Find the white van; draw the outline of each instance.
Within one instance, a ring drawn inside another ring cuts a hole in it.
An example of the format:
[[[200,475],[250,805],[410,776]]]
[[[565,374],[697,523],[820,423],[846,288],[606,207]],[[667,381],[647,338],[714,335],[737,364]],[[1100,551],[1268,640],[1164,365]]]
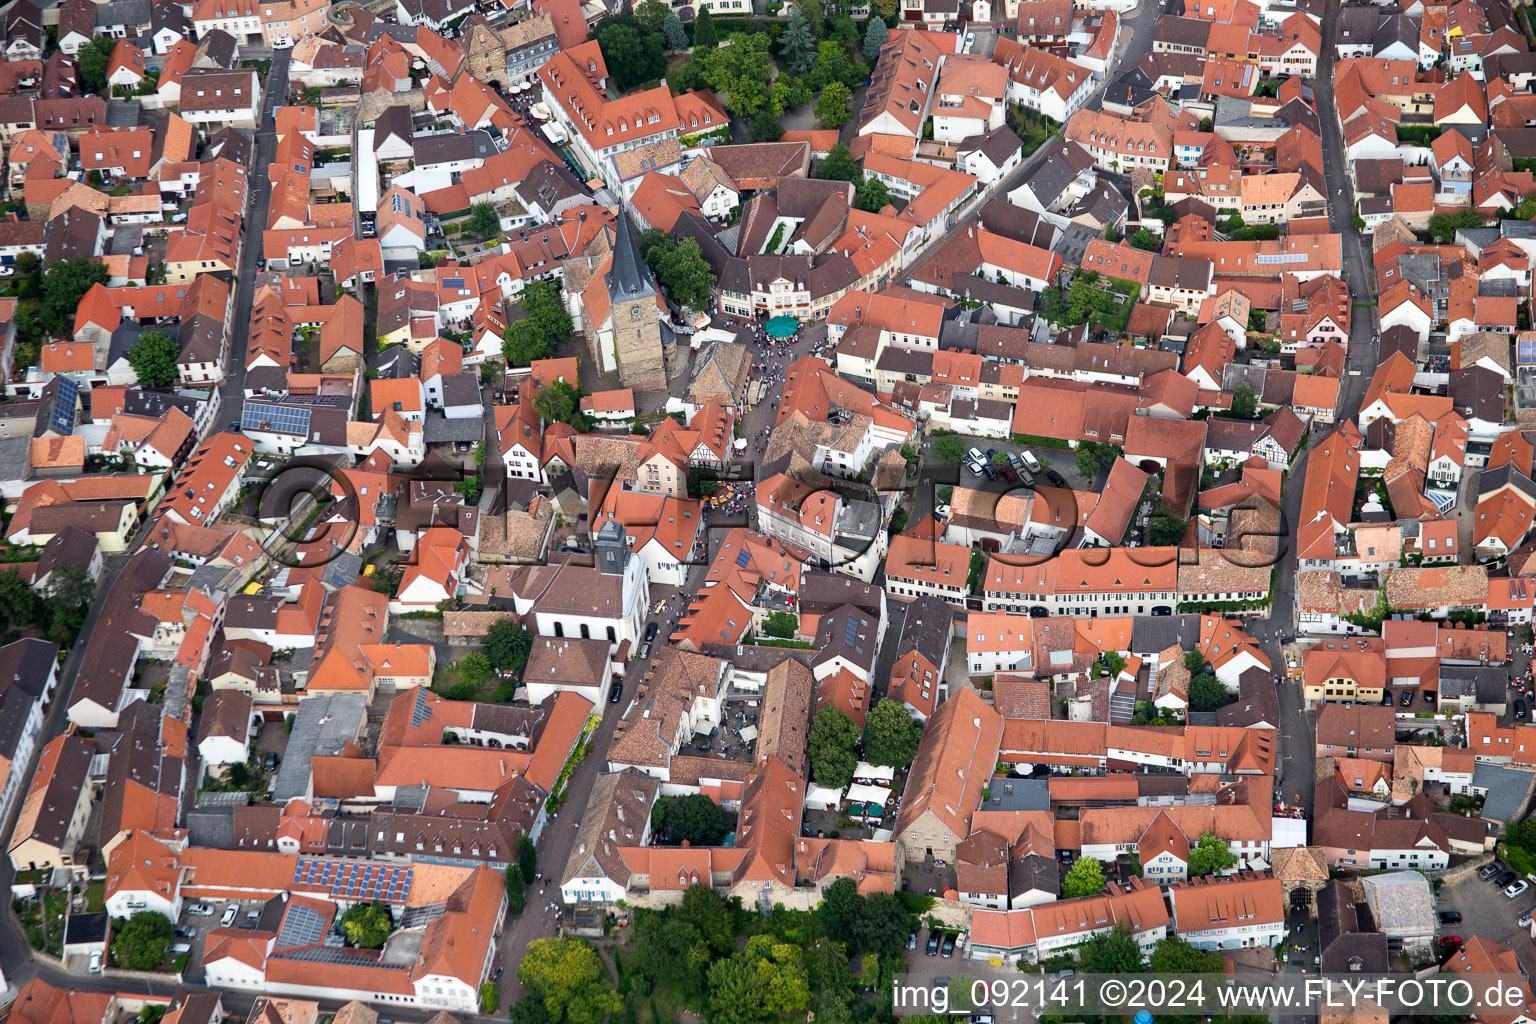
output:
[[[1038,474],[1041,470],[1042,466],[1030,450],[1024,450],[1020,453],[1022,459],[1031,472]]]
[[[977,464],[984,464],[986,459],[982,452],[977,448],[974,447],[969,450],[968,454],[971,461]]]

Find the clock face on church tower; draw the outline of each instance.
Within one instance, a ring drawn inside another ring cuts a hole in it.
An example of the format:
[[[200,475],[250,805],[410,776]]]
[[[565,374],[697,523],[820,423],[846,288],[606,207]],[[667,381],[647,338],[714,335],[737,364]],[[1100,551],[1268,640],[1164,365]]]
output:
[[[642,310],[640,306],[637,305],[633,307],[632,306],[630,315],[632,319],[638,320],[642,314]]]

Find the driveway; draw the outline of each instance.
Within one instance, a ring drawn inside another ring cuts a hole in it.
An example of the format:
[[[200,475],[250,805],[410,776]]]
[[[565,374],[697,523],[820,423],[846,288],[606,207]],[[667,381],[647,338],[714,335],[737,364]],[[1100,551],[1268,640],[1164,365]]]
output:
[[[1474,874],[1454,884],[1442,886],[1438,894],[1437,911],[1460,911],[1462,923],[1441,927],[1439,935],[1459,935],[1464,938],[1476,935],[1509,947],[1514,951],[1526,973],[1536,972],[1536,944],[1532,941],[1528,927],[1518,926],[1516,918],[1536,906],[1536,886],[1514,900],[1510,900],[1490,881],[1485,881]]]

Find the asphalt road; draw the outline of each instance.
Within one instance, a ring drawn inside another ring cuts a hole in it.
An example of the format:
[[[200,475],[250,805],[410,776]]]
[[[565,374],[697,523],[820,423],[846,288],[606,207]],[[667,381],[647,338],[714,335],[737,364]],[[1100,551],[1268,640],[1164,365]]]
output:
[[[288,50],[274,53],[263,102],[264,121],[257,134],[254,161],[248,177],[246,230],[236,279],[229,362],[224,380],[219,386],[222,420],[214,426],[238,420],[245,375],[243,344],[253,299],[255,274],[261,250],[261,233],[266,223],[270,192],[266,169],[275,156],[276,141],[273,108],[282,104],[287,92]],[[106,974],[83,977],[33,961],[29,945],[14,915],[6,914],[0,928],[0,966],[12,988],[37,975],[58,984],[86,989],[117,990],[123,985]],[[73,691],[87,647],[83,641],[69,650],[61,667],[55,698],[47,709],[37,744],[37,751],[65,730]],[[117,582],[130,556],[109,556],[101,584],[87,614],[80,636],[89,637],[97,624],[106,595]],[[137,991],[168,994],[177,986],[136,980],[132,987]],[[22,801],[17,801],[10,817],[1,824],[7,847]],[[14,872],[8,859],[0,859],[0,884],[8,889]],[[226,1007],[249,1007],[250,997],[225,992]],[[147,528],[141,526],[127,545],[128,552],[137,550]]]

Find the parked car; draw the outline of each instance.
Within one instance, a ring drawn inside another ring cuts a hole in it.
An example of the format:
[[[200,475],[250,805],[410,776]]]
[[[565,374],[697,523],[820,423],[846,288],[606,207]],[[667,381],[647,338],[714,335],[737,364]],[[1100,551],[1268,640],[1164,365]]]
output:
[[[268,752],[265,757],[264,762],[265,769],[269,774],[277,769],[279,762],[278,755],[274,752]]]
[[[909,950],[915,950],[917,946],[918,934],[917,932],[911,932],[909,935],[909,939],[906,948]]]
[[[653,641],[658,633],[658,626],[656,622],[652,622],[647,625],[644,635],[644,639],[648,641]]]
[[[100,973],[103,967],[102,954],[100,950],[94,950],[90,953],[88,969],[90,973]]]
[[[172,943],[167,949],[173,955],[179,955],[186,954],[191,952],[191,945],[184,942]]]
[[[261,914],[260,909],[254,908],[247,911],[246,916],[247,921],[254,924],[254,923],[259,921]]]
[[[951,506],[947,504],[940,504],[935,509],[935,516],[941,519],[948,519],[951,514]]]
[[[1526,705],[1524,700],[1517,698],[1514,702],[1514,717],[1518,720],[1523,720],[1526,715]]]
[[[977,463],[981,463],[985,461],[985,458],[978,448],[973,447],[969,450],[968,455],[971,461]]]
[[[1400,704],[1404,707],[1412,705],[1413,693],[1411,690],[1404,690],[1401,695]]]
[[[972,461],[968,466],[973,475],[978,476],[978,477],[983,475],[983,467],[981,463]]]
[[[1067,483],[1065,479],[1060,473],[1053,469],[1047,470],[1046,475],[1053,485],[1060,487],[1066,487]]]
[[[930,932],[929,938],[926,944],[925,951],[926,955],[930,956],[934,956],[938,954],[941,940],[939,934],[935,932]]]
[[[1498,887],[1502,888],[1512,883],[1518,877],[1514,871],[1504,870],[1494,880],[1494,884]]]
[[[191,938],[197,935],[196,929],[189,926],[177,926],[175,930],[175,936],[183,938]]]
[[[232,904],[226,908],[226,909],[221,917],[220,922],[221,927],[229,927],[234,921],[238,912],[238,905]]]
[[[983,470],[986,477],[990,480],[994,480],[998,479],[998,472],[992,465],[988,464],[983,466]]]
[[[1500,870],[1500,866],[1496,861],[1481,868],[1478,873],[1479,877],[1484,880],[1488,880],[1494,877]]]
[[[1034,473],[1039,473],[1041,469],[1041,465],[1038,460],[1032,452],[1028,450],[1021,451],[1021,457],[1026,466]]]
[[[1027,487],[1034,488],[1036,481],[1035,476],[1026,469],[1021,467],[1018,471],[1021,482]]]
[[[1439,919],[1442,924],[1454,924],[1461,923],[1462,919],[1462,913],[1455,911],[1443,911],[1439,913]]]
[[[639,652],[639,657],[642,661],[649,658],[651,647],[651,641],[644,641],[641,646]]]
[[[941,954],[943,958],[949,958],[953,956],[956,944],[956,936],[953,934],[946,934],[944,938],[941,950]]]
[[[1527,891],[1530,887],[1528,882],[1523,879],[1519,879],[1505,888],[1504,893],[1507,898],[1513,899],[1517,898]]]
[[[189,915],[203,917],[213,915],[214,911],[212,907],[206,904],[198,903],[194,903],[188,909]]]
[[[999,472],[1003,479],[1010,484],[1014,484],[1018,482],[1018,477],[1011,467],[1004,466],[1000,468]]]

